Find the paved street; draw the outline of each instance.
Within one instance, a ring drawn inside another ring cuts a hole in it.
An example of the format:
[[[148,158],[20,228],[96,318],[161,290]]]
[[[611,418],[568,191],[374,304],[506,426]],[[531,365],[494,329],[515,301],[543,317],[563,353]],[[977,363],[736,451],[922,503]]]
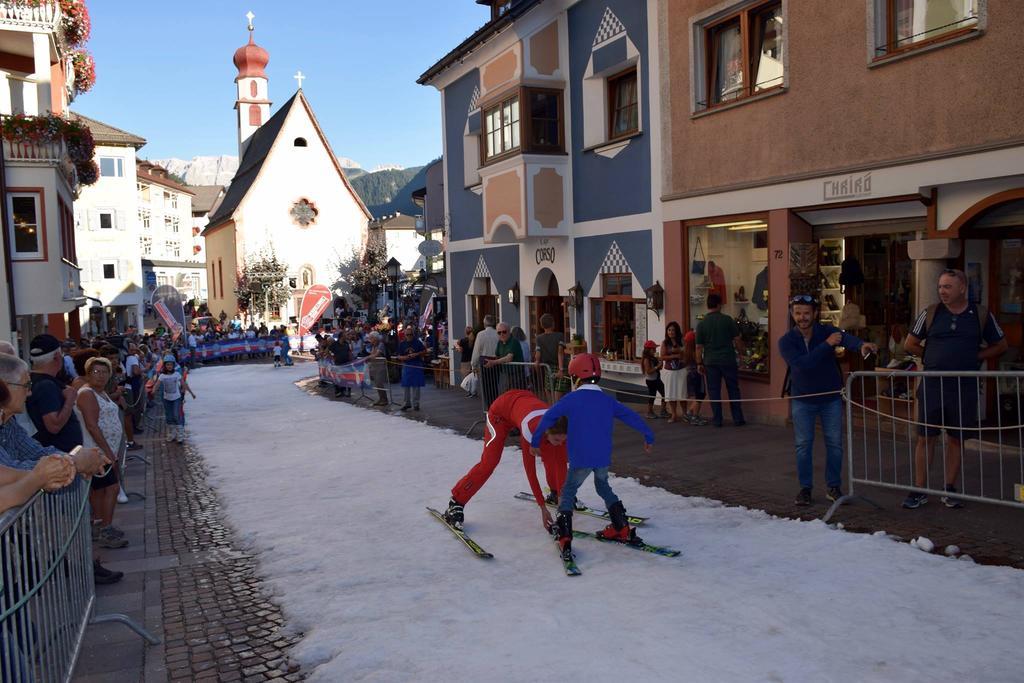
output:
[[[144,490],[147,500],[118,506],[114,522],[125,531],[131,544],[124,549],[100,551],[106,567],[125,572],[124,580],[114,585],[97,587],[96,614],[119,612],[135,619],[163,641],[152,647],[123,626],[112,624],[91,625],[87,630],[74,680],[81,683],[113,683],[145,681],[297,681],[303,676],[288,659],[288,650],[300,635],[286,632],[279,610],[260,581],[254,558],[236,546],[232,530],[225,525],[216,493],[206,484],[206,469],[202,459],[188,445],[164,444],[162,420],[147,420],[148,429],[140,438],[149,467],[137,462],[129,464],[129,490]]]

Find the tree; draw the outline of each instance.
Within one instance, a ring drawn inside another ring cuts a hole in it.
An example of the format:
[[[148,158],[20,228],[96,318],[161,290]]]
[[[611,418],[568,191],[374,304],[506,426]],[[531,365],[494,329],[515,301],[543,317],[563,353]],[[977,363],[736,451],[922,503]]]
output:
[[[339,279],[346,289],[361,300],[365,308],[370,309],[374,304],[379,287],[387,278],[386,264],[388,259],[385,241],[383,237],[371,233],[364,251],[354,250],[352,256],[339,265]]]
[[[289,289],[287,285],[287,265],[280,260],[272,246],[264,250],[246,257],[237,278],[237,286],[235,293],[239,310],[247,315],[251,320],[257,317],[264,317],[269,309],[284,306],[289,298]]]

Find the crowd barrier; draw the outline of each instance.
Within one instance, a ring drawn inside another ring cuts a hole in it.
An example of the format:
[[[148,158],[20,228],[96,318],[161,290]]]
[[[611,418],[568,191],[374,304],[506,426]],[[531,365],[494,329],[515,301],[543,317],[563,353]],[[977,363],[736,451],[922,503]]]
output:
[[[153,644],[160,642],[124,615],[116,614],[93,616],[95,597],[88,498],[89,482],[77,476],[75,482],[56,494],[38,493],[27,504],[0,514],[0,680],[12,683],[36,683],[70,680],[87,624],[114,621],[124,624]]]
[[[318,374],[321,382],[331,384],[338,388],[359,389],[359,397],[354,397],[357,402],[361,400],[372,400],[379,405],[393,405],[392,386],[388,376],[388,361],[381,359],[370,360],[365,357],[348,364],[336,365],[325,359],[318,361]],[[376,394],[367,394],[368,391]]]
[[[846,386],[846,417],[849,494],[835,504],[825,519],[860,486],[870,486],[1024,508],[1024,407],[1021,403],[1023,372],[862,371],[850,374]],[[997,397],[995,413],[985,415],[986,398],[991,393]],[[950,494],[944,489],[949,482],[955,485],[958,493]],[[930,463],[924,458],[929,447],[935,451]]]
[[[481,358],[481,366],[475,374],[476,384],[473,392],[479,395],[483,415],[469,427],[466,433],[467,437],[478,425],[483,424],[486,414],[494,400],[504,392],[515,389],[527,390],[550,405],[557,400],[555,380],[551,367],[547,365],[523,362],[508,362],[485,368],[487,358]]]

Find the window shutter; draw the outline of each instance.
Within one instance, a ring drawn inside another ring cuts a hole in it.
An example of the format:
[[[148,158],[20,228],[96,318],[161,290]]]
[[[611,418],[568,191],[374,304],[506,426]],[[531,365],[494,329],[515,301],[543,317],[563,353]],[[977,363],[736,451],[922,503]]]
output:
[[[102,261],[94,260],[91,264],[92,281],[96,282],[98,281],[102,281],[103,277],[103,265]]]
[[[130,261],[126,260],[119,260],[117,267],[117,277],[121,280],[129,280],[132,278]]]
[[[100,228],[100,211],[93,209],[88,211],[88,229],[92,231],[99,230]]]
[[[123,231],[127,229],[127,220],[126,213],[122,210],[117,210],[114,212],[115,229]]]

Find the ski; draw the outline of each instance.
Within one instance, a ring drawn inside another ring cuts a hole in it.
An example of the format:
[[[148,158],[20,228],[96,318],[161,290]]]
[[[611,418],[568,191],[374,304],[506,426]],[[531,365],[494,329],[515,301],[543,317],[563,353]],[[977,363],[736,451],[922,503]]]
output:
[[[581,570],[576,564],[574,555],[570,552],[570,557],[568,558],[564,557],[561,551],[561,548],[558,542],[558,537],[556,533],[552,531],[551,536],[554,542],[556,549],[563,564],[564,569],[566,576],[578,576],[582,574]]]
[[[606,521],[610,521],[609,513],[606,511],[602,511],[587,507],[584,510],[574,509],[574,513],[576,513],[602,519]],[[645,517],[633,516],[627,515],[627,521],[632,526],[642,526],[649,518]],[[536,503],[533,494],[525,492],[521,492],[515,495],[515,498],[526,501]],[[553,510],[557,510],[557,506],[549,503],[546,505]]]
[[[429,513],[448,528],[464,545],[478,557],[485,559],[492,559],[493,555],[485,550],[462,531],[450,525],[444,518],[443,514],[433,508],[427,507]]]
[[[635,543],[624,542],[605,538],[595,533],[573,530],[574,536],[578,538],[589,538],[603,542],[613,544],[623,545],[634,549],[650,553],[665,557],[676,557],[680,555],[681,551],[665,547],[652,545],[642,541]]]

